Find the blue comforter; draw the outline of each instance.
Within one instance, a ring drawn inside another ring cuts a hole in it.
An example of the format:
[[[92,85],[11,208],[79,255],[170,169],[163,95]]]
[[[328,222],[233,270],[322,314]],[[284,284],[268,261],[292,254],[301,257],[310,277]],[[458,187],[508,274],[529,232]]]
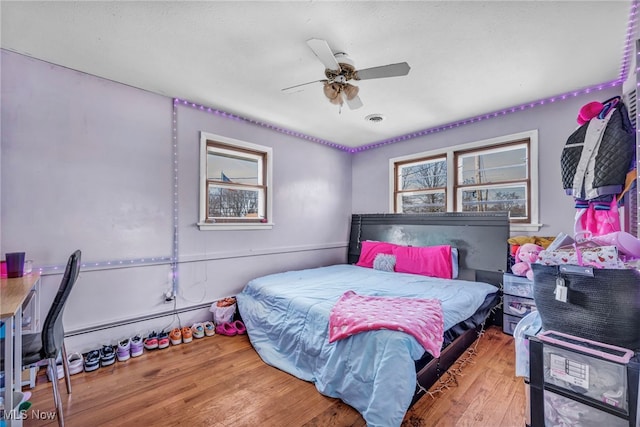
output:
[[[425,351],[415,338],[403,332],[383,330],[365,332],[329,344],[328,333],[329,314],[334,304],[345,291],[352,290],[361,295],[436,298],[442,301],[445,330],[468,318],[482,305],[486,296],[498,290],[490,284],[466,281],[438,279],[417,275],[382,271],[345,264],[269,275],[252,280],[237,297],[238,307],[253,346],[266,363],[304,380],[313,382],[321,394],[340,399],[360,412],[369,426],[400,426],[413,397],[416,386],[415,361],[422,357]]]

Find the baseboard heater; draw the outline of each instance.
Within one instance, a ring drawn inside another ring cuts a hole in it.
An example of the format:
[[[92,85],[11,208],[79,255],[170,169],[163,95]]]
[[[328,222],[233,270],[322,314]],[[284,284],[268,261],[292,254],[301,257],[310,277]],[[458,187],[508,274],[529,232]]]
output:
[[[211,306],[212,302],[204,303],[188,307],[178,309],[174,309],[166,311],[138,317],[108,323],[96,326],[65,332],[65,337],[70,337],[94,332],[118,327],[140,322],[161,318],[203,309]]]

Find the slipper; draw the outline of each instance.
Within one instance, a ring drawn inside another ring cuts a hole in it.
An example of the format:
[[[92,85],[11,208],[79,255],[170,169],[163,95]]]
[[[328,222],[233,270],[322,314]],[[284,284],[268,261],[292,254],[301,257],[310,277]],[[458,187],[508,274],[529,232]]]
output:
[[[245,334],[246,332],[246,328],[242,321],[238,320],[236,320],[233,324],[237,332],[237,334]]]
[[[221,335],[232,336],[236,335],[238,332],[235,326],[231,323],[226,322],[216,326],[216,333]]]

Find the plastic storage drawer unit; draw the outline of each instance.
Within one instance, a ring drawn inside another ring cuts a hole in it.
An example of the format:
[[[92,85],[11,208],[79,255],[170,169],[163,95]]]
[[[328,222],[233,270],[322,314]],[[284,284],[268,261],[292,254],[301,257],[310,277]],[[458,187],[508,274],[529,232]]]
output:
[[[503,298],[503,310],[505,314],[513,315],[522,317],[528,314],[532,311],[536,311],[535,301],[531,299],[509,295],[505,294]]]
[[[533,282],[524,277],[514,275],[507,273],[503,273],[503,332],[513,335],[514,328],[522,318],[531,312],[536,310],[536,306],[533,297]]]
[[[515,329],[517,325],[522,318],[505,314],[503,316],[503,332],[507,334],[513,335]]]
[[[533,281],[531,281],[525,277],[518,276],[511,274],[505,273],[503,276],[503,290],[505,294],[506,294],[528,298],[533,298]]]
[[[640,361],[631,350],[609,345],[554,331],[546,331],[529,339],[530,362],[531,427],[559,425],[589,427],[629,426],[638,427],[638,390],[640,379]]]

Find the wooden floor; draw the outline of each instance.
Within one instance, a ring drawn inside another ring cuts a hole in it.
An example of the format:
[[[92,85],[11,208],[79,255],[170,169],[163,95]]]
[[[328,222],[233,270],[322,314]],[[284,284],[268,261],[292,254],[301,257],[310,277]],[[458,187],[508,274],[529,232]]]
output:
[[[72,376],[72,395],[68,396],[61,380],[66,426],[262,426],[365,426],[364,421],[357,411],[335,399],[320,395],[312,384],[298,379],[263,363],[251,346],[246,335],[230,337],[216,335],[166,349],[147,352],[142,356],[88,373],[82,373]],[[456,384],[432,396],[426,395],[408,411],[402,426],[524,426],[525,397],[522,379],[514,376],[514,360],[513,339],[496,327],[490,327],[477,343],[473,361],[463,366]],[[26,426],[58,425],[56,421],[46,421],[33,419],[54,410],[51,385],[41,373],[31,399],[33,405],[27,412]]]

